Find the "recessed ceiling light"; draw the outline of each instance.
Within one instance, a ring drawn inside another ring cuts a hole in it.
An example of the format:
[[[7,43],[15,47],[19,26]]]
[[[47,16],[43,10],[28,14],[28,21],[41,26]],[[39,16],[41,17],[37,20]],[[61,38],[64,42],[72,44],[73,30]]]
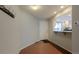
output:
[[[58,13],[56,12],[55,10],[54,14]]]
[[[71,16],[71,14],[67,15],[70,16]]]
[[[64,8],[64,6],[60,6],[60,8]]]
[[[37,10],[41,7],[38,5],[34,5],[29,7],[33,9],[33,10]]]

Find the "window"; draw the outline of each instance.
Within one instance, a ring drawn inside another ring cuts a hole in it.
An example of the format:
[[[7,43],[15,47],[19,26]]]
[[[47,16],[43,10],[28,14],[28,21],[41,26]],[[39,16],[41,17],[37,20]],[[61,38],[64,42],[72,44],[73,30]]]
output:
[[[54,29],[54,31],[62,31],[62,23],[60,22],[56,22]]]
[[[54,23],[54,29],[53,27],[54,31],[59,32],[63,32],[72,31],[72,19],[71,15],[67,14],[64,15],[56,17],[56,21]]]

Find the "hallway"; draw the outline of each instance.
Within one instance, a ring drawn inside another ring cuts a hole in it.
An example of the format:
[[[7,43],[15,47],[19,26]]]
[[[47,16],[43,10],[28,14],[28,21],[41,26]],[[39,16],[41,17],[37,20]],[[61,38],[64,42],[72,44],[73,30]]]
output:
[[[56,5],[19,5],[21,6],[17,5],[12,6],[8,5],[3,5],[5,6],[0,6],[1,10],[0,11],[0,40],[1,38],[0,43],[0,53],[7,53],[16,54],[14,53],[19,54],[20,52],[20,54],[24,53],[22,54],[60,54],[64,53],[65,54],[69,54],[69,52],[71,52],[72,54],[72,6]],[[43,39],[47,39],[48,40],[43,40]],[[66,51],[70,51],[68,52]],[[55,44],[57,45],[54,45]],[[63,48],[65,49],[62,49]]]

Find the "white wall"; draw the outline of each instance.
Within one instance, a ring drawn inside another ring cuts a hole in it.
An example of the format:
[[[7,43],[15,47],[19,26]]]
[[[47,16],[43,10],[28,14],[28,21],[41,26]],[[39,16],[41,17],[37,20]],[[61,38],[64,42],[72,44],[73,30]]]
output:
[[[73,24],[72,22],[73,26],[72,29],[73,27],[72,38],[72,52],[74,53],[78,53],[79,55],[79,5],[74,5],[76,6],[72,6],[72,14]],[[78,22],[78,24],[75,24],[75,22]]]
[[[12,18],[0,10],[0,53],[17,53],[20,42],[20,40],[18,28],[18,22],[17,21],[19,20],[15,18],[15,19]]]
[[[40,28],[39,26],[40,37],[40,40],[47,39],[48,39],[48,20],[39,20],[40,23],[39,24]]]
[[[21,16],[21,23],[20,21],[21,25],[21,37],[22,35],[21,40],[21,48],[24,48],[38,41],[39,41],[39,23],[38,19],[37,19],[31,15],[30,16],[27,12],[23,12],[20,14],[24,14]]]
[[[38,20],[31,15],[30,15],[26,12],[24,12],[17,7],[19,6],[8,6],[9,8],[14,10],[14,12],[13,12],[15,15],[15,19],[12,18],[0,10],[0,53],[18,53],[20,49],[21,49],[28,46],[29,45],[39,40],[39,35],[38,37],[39,33],[38,34],[39,31],[38,26],[39,28],[38,24]]]
[[[53,32],[53,25],[55,24],[53,24],[56,19],[55,20],[56,16],[55,16],[53,17],[49,20],[49,37],[50,41],[51,41],[56,44],[65,49],[71,52],[72,52],[72,33],[65,33],[67,34],[61,33],[57,33]]]

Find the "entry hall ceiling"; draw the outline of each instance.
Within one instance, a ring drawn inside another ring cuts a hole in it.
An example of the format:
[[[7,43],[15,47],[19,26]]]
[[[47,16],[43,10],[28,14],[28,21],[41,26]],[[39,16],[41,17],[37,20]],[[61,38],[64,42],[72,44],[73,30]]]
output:
[[[32,5],[34,6],[30,5],[24,5],[19,7],[22,7],[20,8],[32,15],[39,19],[47,19],[54,15],[55,14],[60,10],[64,9],[64,8],[68,6],[64,6],[64,7],[60,5]]]

